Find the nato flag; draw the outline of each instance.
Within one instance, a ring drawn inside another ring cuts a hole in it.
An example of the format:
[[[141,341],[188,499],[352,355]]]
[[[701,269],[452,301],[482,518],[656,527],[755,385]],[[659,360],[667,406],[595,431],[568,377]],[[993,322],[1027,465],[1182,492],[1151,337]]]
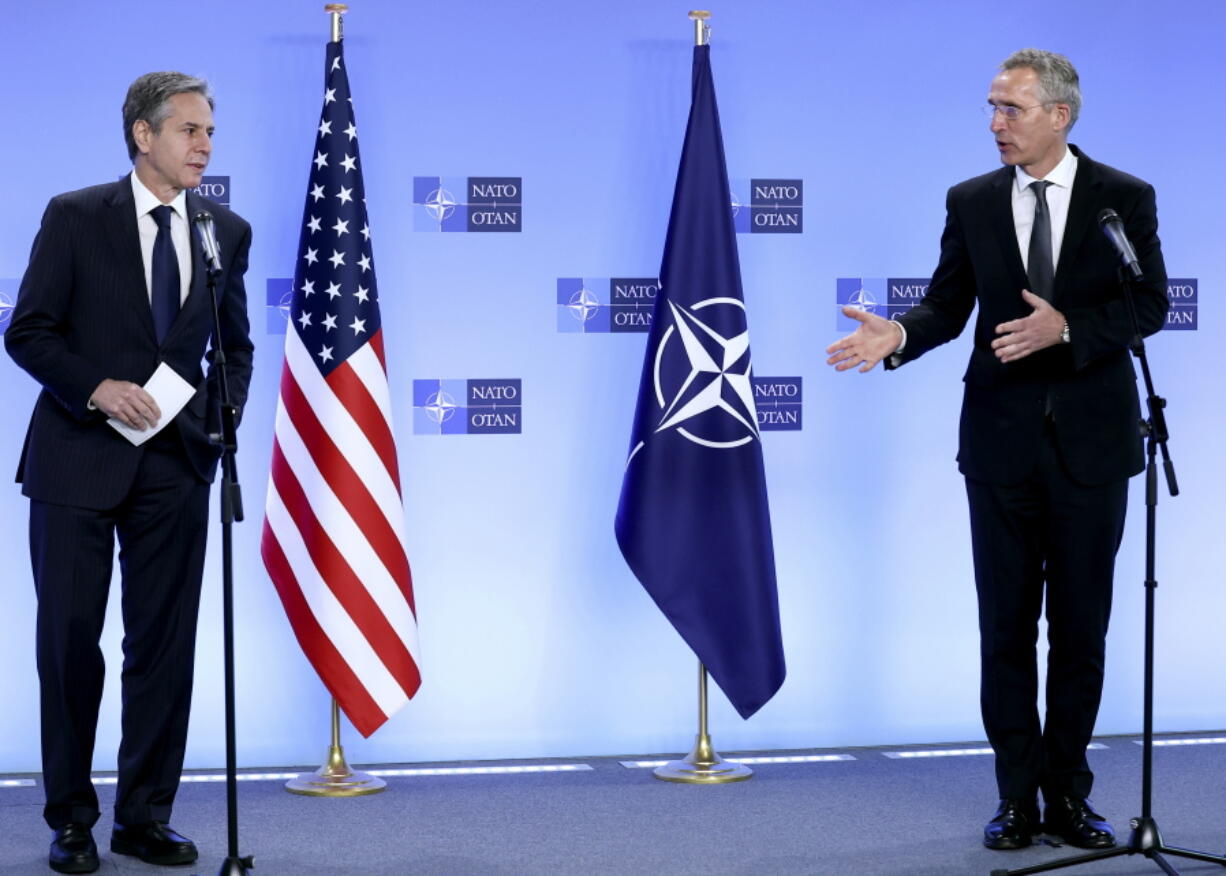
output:
[[[692,103],[672,206],[660,277],[615,527],[620,549],[634,573],[744,719],[754,714],[780,688],[786,673],[781,637],[771,531],[762,454],[751,381],[751,360],[729,187],[707,45],[694,48]]]

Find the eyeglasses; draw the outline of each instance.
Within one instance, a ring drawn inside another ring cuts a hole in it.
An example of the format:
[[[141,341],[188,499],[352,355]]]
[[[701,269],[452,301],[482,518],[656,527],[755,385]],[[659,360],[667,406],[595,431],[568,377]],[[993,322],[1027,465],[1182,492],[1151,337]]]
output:
[[[983,114],[993,117],[998,113],[1002,115],[1007,121],[1016,121],[1029,110],[1040,107],[1046,107],[1050,105],[1049,103],[1043,103],[1026,107],[1021,107],[1010,105],[997,105],[990,103],[986,103],[982,108]]]

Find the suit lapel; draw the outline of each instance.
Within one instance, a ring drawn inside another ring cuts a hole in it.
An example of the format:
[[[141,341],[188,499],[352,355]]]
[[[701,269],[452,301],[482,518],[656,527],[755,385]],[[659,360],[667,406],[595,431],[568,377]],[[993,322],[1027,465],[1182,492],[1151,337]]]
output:
[[[104,224],[107,243],[115,258],[119,280],[129,304],[147,330],[151,338],[155,338],[155,333],[141,247],[131,180],[126,176],[115,184],[105,200],[109,213]]]
[[[1074,263],[1088,228],[1095,221],[1093,215],[1099,196],[1098,191],[1101,187],[1095,163],[1075,147],[1070,146],[1078,158],[1078,166],[1074,181],[1061,249],[1054,280],[1053,300],[1060,300],[1068,273],[1063,267]]]
[[[1012,189],[1015,179],[1015,171],[1011,166],[1007,166],[1000,169],[990,184],[990,200],[988,206],[988,222],[998,239],[1008,276],[1012,278],[1017,289],[1028,288],[1029,283],[1019,249],[1013,215],[1012,200]]]
[[[196,306],[207,294],[204,281],[206,274],[203,253],[198,234],[196,234],[194,219],[195,214],[206,207],[201,198],[192,192],[188,190],[186,202],[188,225],[188,232],[191,248],[192,277],[188,296],[181,311],[187,310],[189,306]]]

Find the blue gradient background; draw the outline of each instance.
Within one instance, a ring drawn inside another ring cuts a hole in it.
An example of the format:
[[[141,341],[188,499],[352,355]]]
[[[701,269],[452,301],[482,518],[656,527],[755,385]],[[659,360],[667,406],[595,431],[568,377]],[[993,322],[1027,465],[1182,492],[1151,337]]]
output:
[[[1081,71],[1086,106],[1073,138],[1091,156],[1151,180],[1158,192],[1162,239],[1171,276],[1200,279],[1200,331],[1164,333],[1149,344],[1160,388],[1168,398],[1182,497],[1162,500],[1159,547],[1157,729],[1226,728],[1226,596],[1220,549],[1225,489],[1218,297],[1226,267],[1215,210],[1223,201],[1219,44],[1226,11],[1217,0],[1051,2],[772,0],[714,8],[713,59],[731,177],[803,178],[805,233],[738,236],[758,374],[803,377],[805,430],[764,435],[789,676],[780,694],[748,723],[715,695],[711,727],[721,750],[980,739],[976,619],[963,488],[954,461],[961,374],[970,339],[961,339],[897,374],[837,375],[825,367],[838,277],[925,277],[935,264],[947,186],[998,165],[981,105],[997,63],[1015,48],[1036,45],[1068,53]],[[644,335],[558,333],[556,278],[656,275],[688,105],[692,32],[683,7],[642,0],[602,5],[358,1],[347,19],[347,58],[358,123],[397,425],[422,644],[424,684],[415,701],[369,741],[346,729],[349,759],[364,762],[676,751],[689,747],[695,724],[694,660],[623,564],[611,531],[644,347]],[[255,226],[248,285],[258,358],[239,451],[248,520],[236,528],[240,764],[318,763],[328,739],[329,699],[299,651],[257,554],[283,336],[266,333],[265,280],[291,276],[321,96],[327,21],[317,2],[127,2],[117,8],[82,2],[27,4],[7,17],[0,108],[6,199],[0,214],[0,277],[21,277],[45,202],[55,193],[113,179],[127,169],[119,109],[128,82],[149,69],[181,69],[210,77],[219,99],[212,174],[230,176],[232,205]],[[25,501],[14,484],[0,490],[0,554],[7,559],[0,644],[0,771],[38,769],[38,716]],[[412,434],[412,380],[441,376],[522,378],[526,401],[523,435],[431,437]],[[414,232],[413,176],[522,176],[524,231],[518,234],[431,234]],[[1100,733],[1139,730],[1144,512],[1138,479],[1120,563]],[[188,765],[222,764],[219,537],[214,532],[203,606]],[[14,471],[36,386],[6,358],[0,359],[0,471]],[[113,769],[118,730],[118,583],[104,643],[110,667],[95,766]]]

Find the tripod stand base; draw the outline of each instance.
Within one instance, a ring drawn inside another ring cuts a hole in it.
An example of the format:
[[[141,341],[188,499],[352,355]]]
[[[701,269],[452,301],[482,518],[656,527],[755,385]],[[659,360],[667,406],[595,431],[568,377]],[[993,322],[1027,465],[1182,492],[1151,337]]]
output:
[[[218,876],[247,876],[250,869],[254,867],[253,858],[250,856],[242,858],[232,857],[228,857],[223,863],[218,873]]]
[[[1178,876],[1178,872],[1166,860],[1164,855],[1178,856],[1220,865],[1226,868],[1226,856],[1213,855],[1203,852],[1164,845],[1156,821],[1152,818],[1137,817],[1130,821],[1131,832],[1126,845],[1033,866],[1013,870],[999,869],[991,871],[991,876],[1022,876],[1075,866],[1094,861],[1128,855],[1141,854],[1153,861],[1167,876]]]

